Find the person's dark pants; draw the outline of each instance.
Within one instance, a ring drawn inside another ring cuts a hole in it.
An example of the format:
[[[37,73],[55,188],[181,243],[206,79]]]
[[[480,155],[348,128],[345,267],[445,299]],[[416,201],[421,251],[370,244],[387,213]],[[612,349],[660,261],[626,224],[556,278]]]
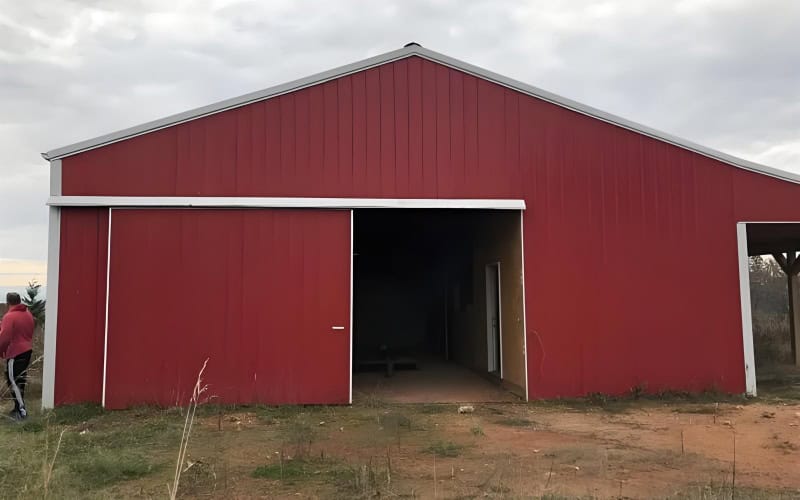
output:
[[[23,418],[27,417],[27,412],[24,402],[24,395],[27,379],[27,370],[30,363],[32,351],[28,351],[6,361],[6,377],[11,397],[14,401],[14,410],[16,414]]]

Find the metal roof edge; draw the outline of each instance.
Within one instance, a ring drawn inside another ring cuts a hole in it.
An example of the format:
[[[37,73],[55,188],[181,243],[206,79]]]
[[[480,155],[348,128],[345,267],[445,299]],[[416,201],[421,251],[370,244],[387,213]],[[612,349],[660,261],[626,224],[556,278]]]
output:
[[[800,175],[746,160],[643,125],[516,80],[414,44],[392,51],[296,80],[208,105],[48,151],[41,155],[47,160],[54,160],[185,122],[270,98],[394,61],[415,55],[526,94],[564,108],[682,148],[742,169],[795,183],[800,184]]]

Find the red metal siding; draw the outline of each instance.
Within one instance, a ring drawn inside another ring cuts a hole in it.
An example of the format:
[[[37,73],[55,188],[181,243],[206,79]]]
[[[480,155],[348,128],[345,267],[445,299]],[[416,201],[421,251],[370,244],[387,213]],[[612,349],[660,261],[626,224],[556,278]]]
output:
[[[56,355],[55,396],[55,405],[86,402],[101,403],[103,353],[105,318],[106,260],[108,238],[108,208],[64,208],[61,212],[61,244],[59,274],[59,291],[58,326]]]
[[[313,87],[63,159],[64,195],[222,195],[436,198],[523,198],[528,205],[524,223],[529,376],[530,397],[572,396],[592,392],[622,393],[639,384],[650,390],[718,388],[729,391],[744,391],[735,222],[743,220],[799,220],[799,186],[748,172],[559,107],[414,56]]]
[[[186,404],[203,360],[210,359],[204,378],[210,396],[220,403],[346,403],[349,399],[349,367],[350,212],[346,211],[160,209],[156,210],[113,210],[111,228],[111,250],[106,407],[115,408],[144,403],[167,405]],[[343,326],[343,330],[332,330],[332,325]]]

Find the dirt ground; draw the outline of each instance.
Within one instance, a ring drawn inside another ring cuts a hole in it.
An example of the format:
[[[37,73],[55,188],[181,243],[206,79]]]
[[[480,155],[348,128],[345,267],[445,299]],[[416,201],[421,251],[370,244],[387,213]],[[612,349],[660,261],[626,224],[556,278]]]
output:
[[[390,409],[335,409],[316,425],[326,429],[304,449],[294,449],[294,453],[331,456],[364,467],[377,476],[370,488],[389,494],[427,498],[455,498],[558,495],[609,498],[620,497],[641,498],[726,492],[733,482],[734,438],[736,442],[736,486],[800,498],[800,406],[782,404],[659,406],[612,411],[503,405],[478,406],[473,414],[458,414],[456,407],[397,407]],[[294,496],[336,495],[337,491],[323,492],[318,485],[309,490],[302,482],[287,486],[277,482],[271,494]],[[235,428],[247,433],[260,426],[254,413],[235,414]],[[254,482],[238,482],[231,492],[245,495],[259,490]],[[193,454],[211,459],[215,451],[196,445]],[[199,422],[206,431],[213,431],[218,422],[210,417]],[[257,450],[242,443],[241,458],[257,456]],[[264,460],[248,461],[253,468]],[[248,459],[236,463],[247,468]],[[282,451],[291,456],[291,447]]]
[[[221,408],[209,405],[199,409],[190,440],[179,492],[186,498],[356,498],[379,497],[441,498],[733,498],[761,498],[800,498],[800,405],[793,399],[715,402],[711,399],[614,401],[599,400],[522,404],[502,403],[474,405],[474,412],[460,414],[458,405],[385,404],[367,397],[354,406]],[[164,498],[173,476],[184,417],[176,410],[139,409],[109,413],[93,407],[68,407],[47,415],[36,416],[26,425],[0,423],[0,497],[41,495],[52,451],[59,446],[47,489],[52,498]]]

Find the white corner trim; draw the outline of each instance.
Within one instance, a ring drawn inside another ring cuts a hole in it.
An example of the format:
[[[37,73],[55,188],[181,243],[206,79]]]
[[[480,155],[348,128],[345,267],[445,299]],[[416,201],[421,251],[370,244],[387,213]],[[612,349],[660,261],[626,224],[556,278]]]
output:
[[[196,207],[219,208],[317,208],[340,209],[389,208],[406,209],[479,209],[524,210],[526,206],[524,200],[514,199],[445,199],[347,198],[257,197],[157,197],[115,196],[51,196],[48,201],[49,206],[92,206],[115,207]]]
[[[102,407],[106,408],[106,393],[108,345],[108,327],[109,307],[110,285],[111,248],[112,214],[113,209],[109,207],[108,212],[108,229],[107,252],[106,286],[105,289],[105,307],[104,330],[103,367],[102,394]]]
[[[747,245],[747,224],[739,222],[737,226],[737,239],[740,295],[744,366],[746,395],[757,396],[756,377],[756,368],[754,356],[752,321],[752,315],[749,280],[749,265]]]
[[[55,393],[55,371],[57,341],[59,278],[61,208],[57,207],[49,207],[48,248],[46,309],[47,313],[45,324],[42,384],[42,409],[50,409],[54,407]]]
[[[529,390],[528,367],[527,333],[527,317],[526,313],[527,309],[525,284],[525,261],[524,238],[524,211],[520,210],[520,228],[521,250],[521,269],[523,312],[523,352],[525,383],[525,400],[529,402]]]
[[[50,196],[62,196],[62,160],[58,159],[50,161]]]

